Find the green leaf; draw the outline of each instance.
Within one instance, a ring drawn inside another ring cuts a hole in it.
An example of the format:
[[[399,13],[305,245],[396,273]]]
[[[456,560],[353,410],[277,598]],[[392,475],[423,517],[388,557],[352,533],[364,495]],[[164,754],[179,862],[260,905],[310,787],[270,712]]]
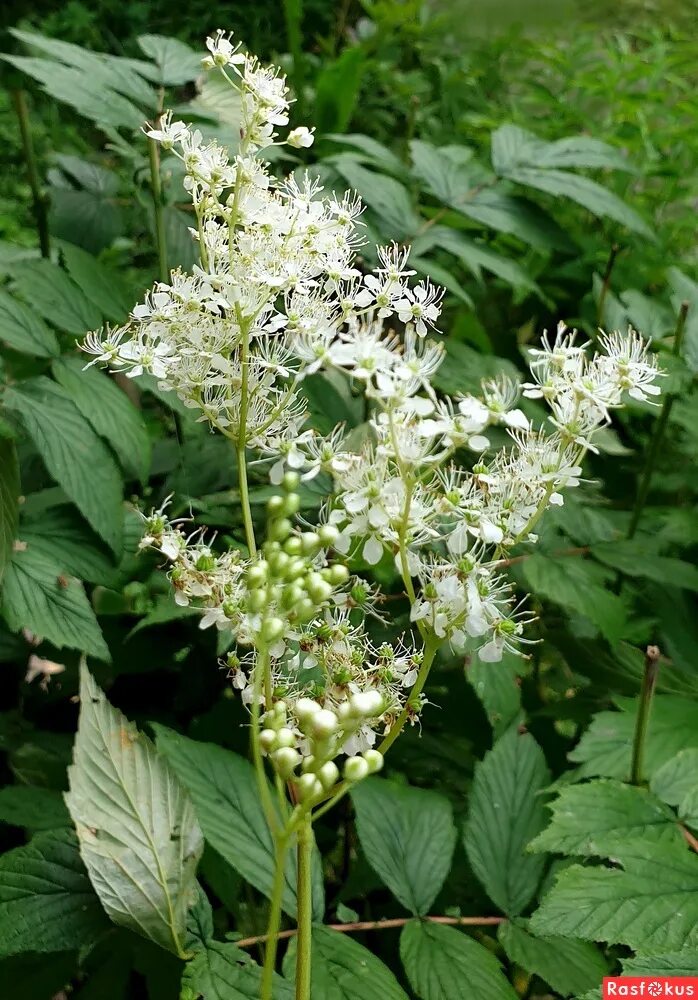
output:
[[[39,637],[49,640],[57,648],[69,647],[108,662],[110,655],[93,610],[80,583],[74,579],[65,577],[60,565],[28,546],[15,552],[5,575],[2,596],[2,612],[10,628],[16,631],[26,628]]]
[[[411,986],[420,1000],[461,1000],[466,997],[470,1000],[515,1000],[516,994],[504,975],[500,963],[487,949],[462,932],[450,927],[429,922],[411,921],[403,928],[400,939],[400,955]]]
[[[386,172],[394,174],[399,177],[404,176],[406,172],[404,164],[389,148],[369,136],[357,133],[344,134],[340,133],[328,133],[322,139],[341,146],[348,146],[352,151],[361,153],[365,158],[365,162],[382,167]],[[324,159],[332,161],[331,156]]]
[[[446,357],[440,368],[434,375],[432,382],[435,388],[450,395],[481,392],[481,381],[501,374],[516,378],[517,370],[510,361],[488,354],[483,354],[464,343],[447,338],[445,342]]]
[[[511,124],[506,124],[499,127],[492,135],[492,163],[497,173],[507,176],[513,169],[524,167],[557,168],[577,167],[606,168],[635,172],[620,150],[598,139],[583,135],[569,137],[547,143],[531,133]]]
[[[445,203],[455,207],[468,198],[479,177],[481,169],[473,164],[473,150],[463,146],[446,146],[438,148],[422,140],[411,140],[409,144],[414,175],[425,184],[426,190]]]
[[[654,772],[650,785],[653,792],[663,801],[678,808],[679,815],[694,822],[698,819],[698,747],[682,750]]]
[[[223,943],[209,939],[203,949],[197,951],[192,959],[187,963],[182,980],[182,999],[202,997],[206,1000],[259,1000],[261,984],[261,970],[244,951],[231,942]],[[274,976],[273,1000],[292,1000],[294,993],[291,985],[279,976]]]
[[[580,765],[576,773],[577,777],[603,776],[627,779],[630,772],[631,752],[635,728],[637,700],[617,699],[622,711],[597,713],[578,744],[569,755],[570,760]],[[650,724],[645,743],[644,771],[650,779],[660,767],[682,750],[698,746],[698,703],[682,697],[661,694],[655,696]]]
[[[357,784],[351,793],[356,813],[357,830],[360,842],[368,862],[400,902],[414,914],[425,914],[430,908],[449,872],[456,840],[456,830],[449,800],[435,792],[401,786],[380,778],[372,778]]]
[[[320,132],[343,132],[348,126],[354,113],[363,75],[367,62],[367,53],[361,45],[345,47],[337,59],[326,61],[315,82],[315,98],[313,110],[313,119]]]
[[[646,578],[662,584],[698,591],[698,569],[692,564],[679,559],[659,555],[649,547],[635,541],[620,540],[593,545],[590,553],[599,561],[632,577]]]
[[[49,952],[86,947],[94,943],[108,928],[108,922],[93,891],[81,861],[73,831],[53,831],[37,835],[27,845],[5,853],[0,859],[0,956],[11,955],[26,951]]]
[[[49,472],[83,514],[89,523],[117,555],[120,551],[123,524],[122,485],[117,466],[109,451],[63,389],[45,377],[39,377],[7,390],[5,394],[5,404],[20,413],[25,426]]]
[[[632,958],[623,960],[623,975],[643,975],[641,974],[676,976],[698,976],[698,951],[691,952],[687,951],[673,952],[663,954],[637,955]]]
[[[101,166],[75,156],[54,153],[53,159],[57,166],[48,171],[50,205],[49,214],[49,226],[52,235],[92,254],[96,254],[113,243],[116,238],[124,233],[124,215],[119,197],[120,180],[118,174]]]
[[[274,865],[274,851],[272,839],[259,798],[253,766],[243,758],[223,748],[189,739],[161,725],[154,725],[158,748],[167,758],[179,778],[190,792],[206,841],[249,882],[268,897],[271,891]],[[296,852],[290,851],[287,857],[283,902],[284,909],[291,917],[296,917]],[[314,858],[313,885],[313,912],[320,917],[324,909],[324,895],[318,854]]]
[[[48,260],[23,261],[13,267],[12,274],[14,286],[25,301],[42,317],[60,330],[77,336],[81,336],[102,326],[102,313],[87,298],[66,272]]]
[[[520,569],[530,590],[540,597],[544,597],[571,612],[582,615],[589,619],[610,642],[618,641],[623,635],[626,624],[626,609],[623,600],[606,587],[608,575],[601,567],[579,557],[550,557],[536,553],[521,563]]]
[[[505,653],[494,671],[489,663],[485,663],[474,657],[466,666],[466,676],[484,707],[496,738],[504,734],[512,723],[521,714],[521,694],[518,673],[521,669],[521,662],[519,657]]]
[[[616,868],[570,866],[559,874],[553,887],[531,919],[531,928],[535,933],[550,934],[621,944],[646,952],[698,948],[698,856],[683,846],[627,840],[612,853]]]
[[[498,932],[498,938],[511,962],[515,963],[531,974],[539,976],[556,992],[564,996],[581,993],[596,987],[608,972],[608,966],[602,954],[594,945],[587,942],[566,939],[558,936],[540,937],[534,936],[518,922],[507,921],[501,925]]]
[[[150,464],[151,451],[149,437],[141,414],[125,393],[110,376],[95,368],[85,369],[82,359],[75,357],[65,357],[54,362],[52,368],[54,376],[67,392],[79,410],[99,435],[107,440],[118,456],[123,467],[142,482],[146,481]]]
[[[543,753],[531,735],[510,731],[497,742],[493,748],[476,767],[470,796],[469,813],[464,832],[465,848],[473,870],[494,903],[507,914],[514,916],[522,912],[536,893],[543,871],[546,858],[525,854],[526,844],[546,826],[546,813],[540,793],[551,780]]]
[[[568,251],[573,244],[569,236],[555,221],[552,217],[539,206],[525,198],[506,193],[495,187],[478,190],[467,200],[456,206],[459,212],[474,221],[502,233],[513,235],[528,245],[541,250],[559,249]]]
[[[529,850],[554,852],[571,855],[587,855],[606,856],[616,844],[629,837],[643,837],[651,843],[683,842],[673,814],[660,800],[646,790],[614,780],[597,780],[588,783],[563,787],[558,796],[549,806],[552,812],[550,823],[529,845]]]
[[[513,286],[537,290],[537,286],[516,261],[504,257],[481,244],[476,243],[457,231],[441,226],[434,226],[424,234],[416,238],[413,244],[413,250],[417,255],[425,253],[430,249],[436,247],[454,255],[480,282],[482,269],[490,272],[503,279]]]
[[[187,913],[195,891],[196,866],[203,850],[203,840],[191,801],[166,760],[157,753],[151,741],[110,704],[83,664],[80,688],[81,712],[69,776],[70,792],[66,794],[66,803],[77,828],[81,853],[93,885],[109,917],[118,924],[136,932],[182,957]]]
[[[311,995],[321,1000],[364,1000],[375,997],[381,1000],[408,1000],[392,972],[370,951],[351,938],[349,934],[336,931],[324,926],[314,925],[312,933],[311,971]],[[289,980],[293,977],[295,966],[295,941],[294,946],[288,949],[283,961],[283,973]]]
[[[0,981],[12,984],[12,1000],[46,1000],[46,998],[59,996],[63,989],[74,977],[77,971],[77,954],[71,950],[40,955],[30,951],[0,961]],[[82,995],[76,1000],[82,1000]],[[99,1000],[109,1000],[105,997]]]
[[[70,818],[61,794],[51,789],[20,785],[12,785],[0,789],[0,821],[34,831],[49,830],[70,826]]]
[[[131,308],[131,297],[128,290],[121,280],[119,274],[103,265],[91,254],[80,248],[69,243],[62,243],[60,253],[71,278],[102,316],[117,323],[123,323]]]
[[[17,452],[14,440],[3,435],[0,428],[0,468],[2,472],[0,476],[0,583],[12,557],[14,544],[18,530],[20,485],[20,476]]]
[[[154,61],[157,67],[157,82],[162,86],[179,86],[195,80],[202,75],[201,56],[179,39],[156,34],[145,34],[137,37],[136,41],[143,52]]]
[[[333,165],[351,187],[357,190],[365,203],[375,215],[382,236],[393,239],[408,239],[416,233],[421,223],[420,219],[414,208],[409,192],[400,182],[391,177],[368,170],[347,156],[337,158]]]
[[[0,340],[15,350],[38,357],[54,357],[60,353],[55,335],[44,323],[34,310],[4,291],[0,291]]]
[[[21,524],[19,531],[20,540],[35,554],[39,554],[59,568],[60,573],[70,575],[91,583],[108,584],[114,576],[116,568],[109,552],[72,506],[60,505],[45,510]]]

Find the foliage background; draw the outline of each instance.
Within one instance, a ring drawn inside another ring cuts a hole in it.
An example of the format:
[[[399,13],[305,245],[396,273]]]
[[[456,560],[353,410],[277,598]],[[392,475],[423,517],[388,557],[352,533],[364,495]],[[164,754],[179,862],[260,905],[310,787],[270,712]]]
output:
[[[524,553],[510,573],[541,615],[533,659],[494,666],[443,659],[431,684],[424,733],[412,730],[391,752],[389,785],[436,791],[448,813],[441,854],[453,858],[431,896],[430,912],[454,916],[503,913],[525,921],[569,859],[592,855],[575,829],[565,839],[533,797],[553,779],[626,779],[631,726],[647,642],[657,642],[664,656],[647,765],[654,795],[676,808],[689,835],[698,806],[672,800],[662,766],[698,745],[696,493],[698,322],[696,66],[695,4],[626,2],[609,13],[607,5],[535,5],[525,31],[517,24],[518,4],[492,5],[487,18],[472,4],[385,0],[221,5],[215,12],[196,0],[175,14],[171,3],[5,3],[0,28],[18,27],[122,57],[144,58],[136,39],[145,32],[175,37],[198,49],[206,32],[225,25],[263,57],[278,59],[300,86],[302,119],[318,123],[318,142],[308,160],[329,185],[357,186],[367,201],[370,233],[381,239],[416,239],[416,256],[450,290],[445,324],[450,354],[440,389],[471,389],[482,376],[522,367],[522,350],[561,318],[592,335],[597,325],[636,325],[662,353],[666,391],[676,395],[637,534],[627,536],[657,417],[648,407],[632,406],[592,463],[589,482],[559,516],[548,518],[537,554]],[[124,409],[121,389],[79,376],[74,340],[105,319],[118,321],[158,271],[144,142],[130,159],[112,135],[5,63],[0,101],[0,247],[3,414],[0,438],[5,477],[15,445],[21,468],[21,546],[3,580],[1,742],[0,847],[10,852],[38,831],[65,826],[60,797],[77,722],[78,649],[88,648],[92,670],[113,703],[143,728],[154,722],[244,755],[248,738],[245,716],[217,663],[216,637],[174,609],[156,559],[133,556],[138,522],[128,510],[121,544],[121,496],[146,508],[173,493],[175,509],[219,530],[225,540],[240,538],[232,453],[143,383],[135,406]],[[550,954],[533,956],[524,925],[509,921],[499,933],[481,927],[455,944],[430,925],[362,934],[357,939],[393,970],[404,988],[427,998],[451,995],[419,980],[421,948],[439,955],[473,940],[503,961],[506,976],[469,984],[475,996],[579,995],[595,985],[603,968],[641,962],[646,936],[635,940],[621,927],[570,928],[565,966],[581,965],[577,978],[549,968]],[[18,999],[50,997],[65,988],[74,996],[175,998],[182,968],[165,952],[120,930],[81,958],[69,942],[46,948],[38,922],[34,938],[0,961],[0,975],[12,976]],[[327,882],[326,921],[377,920],[426,910],[413,900],[414,880],[387,875],[371,836],[371,816],[393,808],[409,817],[409,793],[386,806],[366,788],[317,829]],[[550,143],[571,136],[593,137],[613,147],[622,169],[571,163],[573,175],[592,178],[623,201],[605,213],[593,199],[517,181],[514,168],[489,167],[493,134],[512,124]],[[213,908],[215,936],[259,934],[266,904],[253,878],[224,862],[209,840],[200,875]],[[48,192],[52,246],[64,248],[50,270],[38,268],[32,200],[11,91],[25,88],[42,187]],[[513,787],[506,822],[488,816],[488,773],[514,775],[517,760],[528,762],[529,824],[519,824]],[[317,426],[362,423],[356,400],[335,384],[309,385]],[[176,176],[164,165],[169,264],[189,262]],[[676,819],[651,822],[632,798],[615,836],[644,836],[658,822],[670,842]],[[623,791],[600,782],[570,786],[599,797],[571,805],[586,819]],[[66,667],[46,686],[26,680],[29,657],[34,653]],[[524,211],[518,201],[478,215],[471,203],[490,189],[536,206]],[[523,887],[517,900],[496,877],[512,848]],[[565,932],[563,912],[541,909],[534,921],[542,936]],[[695,945],[695,927],[648,947],[667,955]],[[680,302],[690,302],[682,360],[671,355]],[[82,449],[62,452],[42,427],[71,427]],[[698,879],[689,864],[685,905],[698,921]],[[195,97],[192,76],[167,90],[182,108]],[[559,884],[574,891],[573,880],[599,868],[586,862]],[[27,55],[20,40],[4,31],[4,51]],[[8,312],[10,301],[24,301],[38,320]],[[398,590],[388,564],[377,575],[388,593]],[[523,855],[523,845],[536,833],[543,855]],[[267,493],[262,471],[253,493],[258,509]],[[0,887],[0,939],[10,894]],[[307,490],[305,509],[311,518],[321,493]],[[514,835],[514,847],[493,837],[503,828]],[[658,905],[679,905],[660,885]],[[230,109],[216,109],[220,124],[231,126]],[[400,843],[394,849],[418,853],[421,844]],[[463,960],[462,976],[484,959]],[[585,940],[611,942],[602,954]],[[45,638],[39,646],[20,627]],[[516,745],[517,728],[532,734]]]

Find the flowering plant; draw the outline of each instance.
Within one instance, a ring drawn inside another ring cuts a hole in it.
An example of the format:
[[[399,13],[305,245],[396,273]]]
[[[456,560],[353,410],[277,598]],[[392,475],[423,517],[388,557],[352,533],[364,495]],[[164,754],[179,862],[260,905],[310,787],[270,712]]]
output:
[[[289,97],[284,78],[219,33],[207,41],[206,67],[220,73],[240,97],[240,147],[233,153],[167,113],[146,134],[181,160],[193,206],[199,261],[190,275],[177,271],[147,294],[125,326],[89,335],[83,347],[94,360],[130,377],[147,372],[234,445],[247,551],[228,549],[168,518],[164,507],[145,518],[144,546],[158,549],[167,560],[177,603],[200,610],[201,625],[229,633],[227,667],[250,712],[252,749],[260,799],[277,847],[261,996],[272,996],[286,853],[295,844],[298,854],[296,998],[310,996],[310,952],[312,823],[357,783],[382,767],[384,756],[406,725],[419,722],[426,704],[425,683],[440,648],[470,653],[495,670],[504,652],[523,655],[532,614],[515,596],[503,571],[512,547],[536,540],[535,529],[548,507],[563,505],[565,491],[579,485],[584,457],[627,394],[643,402],[659,394],[657,367],[638,333],[601,333],[596,344],[582,343],[563,325],[529,352],[531,378],[521,386],[505,377],[484,380],[480,393],[442,397],[431,382],[444,357],[438,331],[442,292],[427,279],[416,282],[407,247],[379,247],[376,268],[367,272],[356,254],[363,245],[361,201],[353,194],[327,194],[301,170],[281,181],[272,175],[263,153],[276,145],[304,149],[314,141],[312,129],[296,127],[283,140],[278,130],[288,125]],[[361,434],[346,435],[341,426],[324,435],[310,425],[303,380],[320,371],[333,373],[363,393],[371,414]],[[385,615],[381,591],[361,573],[384,560],[394,560],[409,606],[409,626],[395,642],[375,642],[370,622]],[[250,457],[268,464],[271,483],[279,490],[269,502],[266,536],[260,541],[250,505],[247,472]],[[298,523],[299,485],[322,474],[330,485],[317,524]],[[551,410],[546,424],[537,427],[517,404],[520,397],[543,400]],[[487,433],[497,426],[507,434],[504,446],[493,450]]]

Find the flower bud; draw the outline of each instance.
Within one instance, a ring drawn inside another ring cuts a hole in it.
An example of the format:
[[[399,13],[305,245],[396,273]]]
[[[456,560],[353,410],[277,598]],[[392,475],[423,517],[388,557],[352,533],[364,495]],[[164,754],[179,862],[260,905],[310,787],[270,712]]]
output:
[[[321,709],[320,705],[313,699],[302,697],[295,704],[294,708],[296,716],[301,724],[308,724],[312,719]]]
[[[292,492],[298,488],[300,481],[300,477],[298,473],[294,471],[287,471],[284,476],[282,481],[282,485],[285,491]]]
[[[277,495],[275,495],[268,500],[267,505],[267,511],[270,516],[278,516],[283,512],[284,506],[284,497]]]
[[[305,591],[299,584],[295,583],[285,587],[281,596],[281,604],[284,609],[289,610],[298,604],[305,596]]]
[[[384,706],[384,700],[382,695],[377,690],[370,690],[354,694],[350,700],[350,706],[354,715],[366,718],[371,718],[381,714]]]
[[[315,616],[317,609],[316,604],[308,598],[304,598],[297,606],[295,616],[297,621],[301,623],[309,621]]]
[[[310,724],[310,728],[313,735],[319,739],[325,739],[335,733],[338,727],[338,721],[336,715],[332,711],[325,709],[321,709],[313,715]]]
[[[260,734],[260,743],[265,751],[270,752],[274,749],[277,744],[277,733],[272,729],[263,729]]]
[[[285,541],[292,532],[293,526],[291,522],[288,518],[284,517],[270,521],[268,528],[268,535],[270,539],[282,542]]]
[[[288,555],[295,556],[300,554],[302,550],[302,545],[301,538],[296,535],[293,535],[288,538],[284,544],[283,549]]]
[[[318,573],[309,574],[306,585],[308,593],[311,599],[318,605],[329,599],[333,592],[333,588],[331,584],[322,579]]]
[[[247,605],[250,611],[255,612],[259,612],[265,607],[267,598],[265,593],[260,589],[255,589],[248,593],[247,600]]]
[[[325,578],[333,587],[339,586],[344,583],[349,577],[349,571],[346,566],[339,564],[335,564],[322,571]]]
[[[283,620],[277,617],[272,617],[263,622],[262,629],[262,637],[265,642],[273,642],[280,638],[284,634],[285,626]]]
[[[336,764],[332,761],[328,761],[318,770],[317,775],[325,791],[329,791],[337,782],[339,778],[339,770]]]
[[[344,776],[345,780],[352,783],[360,781],[369,775],[370,771],[369,765],[363,757],[354,756],[347,759],[344,765]]]
[[[286,727],[282,727],[276,732],[277,746],[282,747],[294,747],[296,742],[296,737],[292,730]]]
[[[296,493],[289,493],[285,498],[283,511],[286,516],[291,516],[296,513],[297,513],[300,508],[300,496]]]
[[[318,798],[323,794],[324,789],[319,779],[313,774],[309,772],[301,775],[296,784],[296,788],[299,800],[302,802]]]
[[[382,753],[375,749],[367,749],[363,754],[364,759],[368,765],[371,774],[376,773],[382,769],[384,762],[384,758]]]
[[[326,547],[334,544],[338,537],[339,531],[332,525],[326,524],[318,527],[318,534],[321,544]]]
[[[282,747],[273,752],[272,756],[272,760],[277,771],[282,778],[288,779],[301,761],[301,757],[297,750],[290,747]]]
[[[317,533],[308,531],[301,534],[300,538],[303,552],[307,555],[314,555],[319,549],[321,545],[320,537]]]

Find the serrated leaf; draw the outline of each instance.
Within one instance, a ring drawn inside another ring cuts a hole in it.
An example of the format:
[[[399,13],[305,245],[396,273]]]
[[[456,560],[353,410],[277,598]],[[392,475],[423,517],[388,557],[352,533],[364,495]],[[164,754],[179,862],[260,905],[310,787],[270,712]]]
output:
[[[74,833],[66,830],[39,834],[27,845],[8,852],[0,858],[0,955],[5,956],[27,951],[51,952],[90,946],[103,934],[109,925],[91,886],[80,857]]]
[[[320,132],[334,131],[341,132],[347,128],[354,112],[364,71],[366,67],[368,55],[363,45],[346,46],[336,59],[326,60],[315,80],[314,120]]]
[[[36,635],[49,641],[59,649],[66,647],[80,650],[89,655],[108,662],[110,655],[93,610],[80,583],[73,578],[65,577],[61,566],[29,547],[15,552],[4,578],[2,594],[2,613],[11,629],[17,631],[26,628]]]
[[[110,704],[83,664],[81,668],[80,700],[81,708],[72,766],[68,769],[70,790],[65,801],[77,828],[81,853],[93,885],[110,919],[131,930],[183,957],[187,915],[195,890],[196,867],[203,849],[203,838],[189,796],[179,783],[167,760],[157,753],[151,741]]]
[[[401,786],[379,778],[372,778],[357,784],[351,793],[356,813],[357,833],[367,861],[400,902],[414,914],[421,915],[428,911],[441,888],[449,872],[456,840],[456,830],[449,800],[435,792]]]
[[[554,885],[531,918],[531,928],[535,933],[552,934],[625,945],[646,952],[698,948],[698,856],[683,846],[627,840],[613,852],[615,868],[570,866],[559,874]]]
[[[633,172],[632,168],[620,150],[596,138],[581,135],[568,137],[551,142],[543,141],[533,134],[515,125],[506,124],[499,127],[492,135],[492,158],[494,169],[501,175],[508,175],[511,170],[523,167],[557,168],[578,167],[601,167]]]
[[[577,777],[603,776],[627,779],[630,772],[631,753],[636,721],[636,701],[632,699],[617,699],[622,711],[597,713],[578,744],[569,754],[570,760],[580,765],[576,773]],[[655,695],[650,723],[645,742],[644,768],[646,776],[651,779],[655,772],[681,750],[698,746],[698,702],[678,696]]]
[[[142,415],[125,393],[110,376],[95,368],[85,369],[81,358],[65,357],[53,362],[52,369],[54,376],[67,392],[81,413],[90,423],[96,432],[107,440],[118,456],[124,469],[143,482],[147,479],[151,453],[150,442]]]
[[[588,783],[563,787],[554,801],[549,804],[552,814],[549,824],[529,845],[529,850],[554,852],[571,855],[589,855],[604,856],[627,837],[644,837],[648,843],[682,843],[682,838],[673,813],[656,797],[644,789],[613,780],[597,780]]]
[[[698,748],[690,748],[681,751],[654,772],[650,785],[654,793],[663,801],[678,808],[679,815],[693,824],[698,821]]]
[[[329,133],[323,136],[323,140],[328,140],[337,145],[350,147],[353,151],[358,151],[366,157],[365,162],[380,166],[388,172],[400,177],[406,176],[406,169],[404,163],[386,146],[369,136],[358,133]]]
[[[447,146],[438,148],[427,142],[420,140],[411,140],[409,145],[414,175],[423,182],[427,190],[437,198],[453,207],[466,200],[476,184],[474,175],[478,175],[483,171],[473,163],[473,150],[463,146]]]
[[[432,384],[442,392],[452,395],[463,393],[479,393],[481,389],[481,380],[501,375],[516,376],[517,369],[510,361],[490,354],[483,354],[464,343],[448,338],[445,342],[446,358],[432,379]]]
[[[541,250],[560,249],[568,251],[573,244],[569,236],[547,212],[530,200],[501,191],[496,187],[476,191],[470,198],[459,205],[458,209],[462,214],[476,222],[497,231],[515,236],[528,245]]]
[[[33,309],[4,291],[0,291],[0,340],[15,350],[38,357],[53,357],[58,355],[60,351],[55,335],[44,323]]]
[[[52,235],[93,254],[99,253],[125,231],[122,207],[118,197],[120,181],[117,173],[75,156],[56,154],[53,159],[58,166],[48,171],[50,204],[49,224]]]
[[[65,271],[47,259],[37,261],[23,261],[13,267],[12,274],[14,287],[28,304],[42,317],[63,332],[79,336],[102,326],[102,313],[86,297]]]
[[[379,997],[383,1000],[408,1000],[392,972],[377,957],[347,934],[316,924],[312,931],[311,976],[311,996],[327,1000],[366,1000],[370,997]],[[296,955],[295,946],[288,949],[283,962],[283,972],[287,979],[293,979]]]
[[[339,157],[334,164],[335,168],[352,188],[357,190],[365,203],[375,215],[382,236],[394,239],[408,239],[414,235],[420,227],[421,221],[413,206],[409,192],[400,182],[391,177],[368,170],[349,157]]]
[[[39,554],[59,568],[60,573],[70,575],[91,583],[108,584],[114,576],[116,567],[106,547],[72,506],[60,505],[48,509],[22,523],[19,530],[20,540],[35,554]]]
[[[83,514],[89,523],[118,556],[120,552],[123,526],[122,483],[116,464],[109,451],[63,389],[45,377],[38,377],[6,390],[4,404],[20,413],[26,428],[49,472]]]
[[[599,561],[632,577],[646,578],[662,584],[698,591],[698,568],[688,562],[675,558],[660,555],[648,547],[634,540],[620,540],[593,545],[590,553]]]
[[[435,247],[452,254],[481,281],[481,270],[489,271],[514,286],[537,290],[537,286],[516,261],[506,258],[485,246],[469,239],[461,233],[443,226],[434,226],[423,235],[416,238],[413,244],[413,249],[416,254],[422,254]]]
[[[182,979],[182,996],[202,997],[206,1000],[259,1000],[261,984],[261,970],[244,951],[231,942],[224,943],[209,939],[203,949],[198,950],[185,968]],[[275,975],[273,991],[274,1000],[292,1000],[294,993],[291,984]]]
[[[255,775],[251,764],[243,758],[221,747],[192,740],[160,725],[155,725],[158,750],[165,755],[183,784],[191,794],[204,835],[208,843],[249,882],[265,895],[270,896],[274,867],[274,851],[272,839],[259,798]],[[290,851],[287,857],[283,902],[284,909],[291,917],[296,917],[296,891],[297,873],[295,851]],[[314,856],[313,887],[313,912],[320,917],[324,909],[324,894],[318,856]]]
[[[0,789],[0,821],[34,831],[49,830],[70,826],[70,818],[61,794],[51,789],[21,785],[11,785]]]
[[[0,581],[2,581],[6,568],[11,561],[14,543],[17,536],[19,517],[20,475],[17,452],[14,440],[0,434]]]
[[[476,767],[470,797],[468,818],[464,830],[465,848],[473,870],[494,903],[507,914],[514,916],[522,912],[535,894],[543,872],[545,858],[525,853],[526,844],[546,826],[546,812],[540,792],[549,784],[550,774],[542,752],[532,736],[511,731],[497,741],[493,748]]]
[[[64,242],[60,249],[60,253],[70,276],[85,296],[106,319],[119,323],[123,323],[131,308],[131,298],[118,273],[105,267],[92,255],[79,247]]]
[[[515,1000],[516,994],[504,975],[500,963],[486,948],[456,929],[431,922],[410,921],[403,929],[400,939],[400,955],[411,986],[420,1000],[461,1000],[466,997],[470,1000]]]
[[[478,658],[473,658],[466,666],[466,676],[484,707],[496,738],[504,734],[512,723],[521,714],[521,694],[518,673],[521,669],[520,658],[505,653],[501,662],[497,664],[497,668],[493,670],[490,664],[481,662]]]
[[[594,945],[587,942],[567,939],[558,936],[536,937],[518,922],[508,921],[499,926],[498,938],[511,962],[515,963],[532,975],[537,975],[563,996],[585,992],[597,986],[608,971],[608,966],[602,954]]]
[[[203,73],[200,55],[192,50],[188,45],[176,38],[155,34],[143,34],[136,39],[141,50],[157,65],[157,82],[163,86],[179,86],[195,80]]]

